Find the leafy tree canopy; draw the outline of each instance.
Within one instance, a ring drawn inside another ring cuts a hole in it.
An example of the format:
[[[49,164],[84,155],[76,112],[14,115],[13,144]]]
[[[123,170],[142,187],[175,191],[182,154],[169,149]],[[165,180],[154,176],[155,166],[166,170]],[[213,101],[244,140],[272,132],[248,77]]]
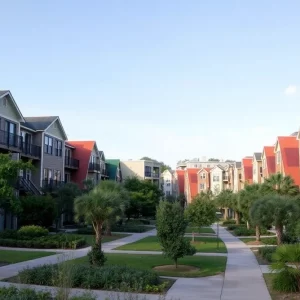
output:
[[[162,162],[160,162],[156,160],[146,156],[144,157],[142,157],[141,160],[147,160],[159,163],[161,164],[161,173],[165,171],[166,170],[172,170],[172,168],[168,165],[167,165]]]
[[[209,159],[208,160],[208,161],[215,162],[220,162],[220,159],[215,158],[211,158]]]
[[[23,162],[22,160],[13,160],[11,154],[0,154],[0,208],[9,210],[16,213],[20,210],[19,201],[17,201],[15,196],[14,191],[18,178],[20,170],[31,169],[32,171],[33,167],[31,161],[27,162]]]

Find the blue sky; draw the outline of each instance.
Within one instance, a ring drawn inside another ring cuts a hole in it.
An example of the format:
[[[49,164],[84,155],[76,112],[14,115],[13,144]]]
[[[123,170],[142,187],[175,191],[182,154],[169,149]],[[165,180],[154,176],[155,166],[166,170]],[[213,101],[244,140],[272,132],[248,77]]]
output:
[[[142,1],[138,0],[108,1],[57,1],[8,1],[0,0],[1,13],[0,24],[1,45],[0,50],[0,89],[10,89],[24,116],[47,115],[59,115],[70,140],[96,140],[99,148],[105,150],[106,158],[137,159],[143,156],[149,156],[175,166],[177,160],[204,156],[239,160],[243,157],[261,151],[263,146],[274,144],[277,135],[288,135],[299,128],[300,122],[300,37],[299,1],[174,1],[160,0]]]

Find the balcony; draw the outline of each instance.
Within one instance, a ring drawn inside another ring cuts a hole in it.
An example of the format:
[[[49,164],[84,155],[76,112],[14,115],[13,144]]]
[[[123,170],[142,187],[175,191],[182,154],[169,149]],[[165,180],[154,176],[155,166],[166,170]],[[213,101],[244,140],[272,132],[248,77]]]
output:
[[[65,156],[65,168],[76,169],[80,168],[79,167],[79,160],[77,159],[75,159],[71,157]]]
[[[227,181],[228,183],[229,179],[229,177],[230,176],[227,175],[223,176],[223,181]]]
[[[22,137],[18,135],[10,133],[6,131],[0,130],[0,147],[3,148],[16,151],[19,152],[21,152],[22,142]]]
[[[61,187],[65,185],[66,183],[64,181],[60,181],[51,179],[46,179],[42,181],[42,188],[46,190],[46,191],[50,191]]]
[[[159,173],[145,171],[145,177],[147,177],[159,179],[160,175],[159,177]]]
[[[35,158],[41,158],[41,147],[36,145],[25,143],[23,141],[21,149],[21,153],[23,156],[27,156]]]
[[[91,172],[100,172],[101,168],[100,169],[100,164],[90,162],[89,165],[88,171],[89,170]]]

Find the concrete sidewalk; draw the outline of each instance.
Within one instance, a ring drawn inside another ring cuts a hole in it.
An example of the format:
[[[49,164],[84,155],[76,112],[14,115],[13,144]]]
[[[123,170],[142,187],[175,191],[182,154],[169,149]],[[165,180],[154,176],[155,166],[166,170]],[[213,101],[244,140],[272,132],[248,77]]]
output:
[[[219,235],[227,247],[228,253],[227,263],[223,288],[222,293],[219,299],[224,300],[251,300],[255,299],[264,300],[271,300],[270,296],[263,277],[262,271],[253,253],[246,245],[223,228],[219,226]],[[214,225],[212,229],[216,229],[216,225]]]

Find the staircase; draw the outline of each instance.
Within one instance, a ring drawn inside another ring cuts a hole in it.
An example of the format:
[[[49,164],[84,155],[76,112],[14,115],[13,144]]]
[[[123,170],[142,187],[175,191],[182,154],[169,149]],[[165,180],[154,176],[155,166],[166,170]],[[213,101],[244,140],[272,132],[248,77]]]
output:
[[[22,190],[29,193],[36,195],[41,195],[43,194],[41,190],[39,190],[31,180],[20,176],[19,178],[18,185],[19,190]]]

